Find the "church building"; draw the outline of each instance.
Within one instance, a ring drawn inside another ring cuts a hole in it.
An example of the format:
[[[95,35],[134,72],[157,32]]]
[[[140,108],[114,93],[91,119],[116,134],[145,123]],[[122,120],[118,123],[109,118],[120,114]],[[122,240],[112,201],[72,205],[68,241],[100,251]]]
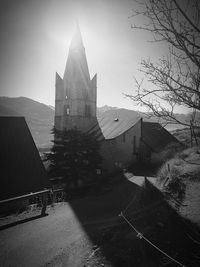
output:
[[[86,131],[92,127],[97,121],[96,116],[97,83],[97,74],[90,80],[90,76],[84,47],[79,27],[77,24],[77,28],[74,35],[70,45],[68,57],[64,74],[63,79],[56,73],[56,84],[55,107],[55,128],[59,130],[69,129],[76,128],[81,131]]]
[[[97,75],[90,79],[85,50],[82,39],[80,30],[78,24],[70,45],[66,66],[63,79],[56,73],[55,115],[55,128],[58,130],[67,130],[75,128],[79,130],[95,134],[97,138],[101,143],[100,152],[103,159],[103,168],[107,170],[111,170],[116,167],[125,167],[138,160],[147,161],[153,160],[164,147],[170,143],[178,142],[176,138],[171,135],[168,131],[159,124],[154,122],[144,121],[140,116],[130,116],[127,110],[118,109],[114,110],[111,114],[105,113],[101,116],[97,118],[96,113],[97,91]]]

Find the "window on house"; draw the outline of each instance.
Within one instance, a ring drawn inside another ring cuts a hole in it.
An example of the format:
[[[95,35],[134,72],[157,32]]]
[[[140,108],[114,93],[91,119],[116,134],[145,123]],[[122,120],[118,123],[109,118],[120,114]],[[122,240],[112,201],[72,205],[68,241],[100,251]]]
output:
[[[97,175],[101,175],[101,169],[96,169],[96,171]]]
[[[135,155],[136,151],[136,136],[134,136],[133,139],[133,152]]]
[[[66,111],[68,116],[69,114],[70,116],[70,109],[68,105]]]

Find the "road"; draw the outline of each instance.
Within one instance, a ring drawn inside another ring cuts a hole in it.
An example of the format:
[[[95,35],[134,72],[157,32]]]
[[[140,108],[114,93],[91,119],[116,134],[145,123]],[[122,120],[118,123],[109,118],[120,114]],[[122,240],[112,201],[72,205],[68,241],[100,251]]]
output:
[[[168,252],[171,256],[175,256],[182,262],[194,260],[192,254],[196,248],[196,244],[189,238],[185,235],[186,227],[179,218],[163,200],[159,198],[157,191],[146,192],[142,186],[145,178],[128,176],[126,180],[115,185],[111,191],[80,199],[75,199],[70,203],[60,203],[55,205],[55,207],[48,207],[48,216],[44,217],[11,227],[0,231],[0,266],[3,267],[62,267],[85,267],[104,266],[108,267],[119,266],[130,266],[130,260],[136,266],[141,266],[140,262],[144,257],[140,257],[140,248],[136,235],[131,228],[121,222],[118,215],[122,211],[126,210],[129,216],[134,217],[134,223],[139,230],[153,240]],[[146,252],[148,255],[148,266],[158,266],[156,262],[163,260],[154,255],[154,248],[146,247]],[[168,248],[173,246],[174,250]],[[118,261],[119,265],[114,264]]]
[[[0,266],[32,267],[39,266],[82,266],[85,259],[91,252],[92,248],[92,244],[75,215],[73,211],[68,203],[62,204],[54,209],[50,208],[48,216],[44,217],[0,231]]]
[[[74,201],[71,208],[70,203],[61,203],[53,208],[48,208],[48,216],[44,217],[11,227],[0,231],[0,266],[9,267],[13,266],[17,267],[54,266],[66,266],[75,267],[87,265],[86,261],[93,252],[93,244],[90,238],[93,238],[93,227],[95,224],[95,233],[102,229],[102,227],[109,227],[116,223],[120,211],[132,198],[134,193],[140,192],[140,184],[137,185],[137,181],[130,181],[126,178],[125,182],[117,184],[111,192],[95,197]],[[105,266],[111,266],[109,263]],[[86,234],[90,234],[90,237]]]

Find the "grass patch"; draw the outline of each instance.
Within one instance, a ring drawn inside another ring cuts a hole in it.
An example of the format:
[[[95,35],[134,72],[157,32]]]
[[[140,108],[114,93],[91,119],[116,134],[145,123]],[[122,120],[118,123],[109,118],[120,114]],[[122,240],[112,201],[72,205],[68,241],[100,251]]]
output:
[[[172,179],[179,177],[183,177],[185,178],[188,174],[188,178],[194,177],[195,178],[200,175],[200,146],[193,146],[195,147],[188,148],[184,150],[177,152],[173,157],[169,159],[162,165],[157,174],[161,181],[162,181],[168,177]]]
[[[189,128],[185,128],[181,129],[178,129],[171,132],[179,141],[183,143],[187,146],[190,146],[191,144],[191,132]],[[200,144],[200,127],[196,127],[194,130],[194,134],[195,133],[198,144]],[[195,144],[195,139],[193,135],[192,139],[192,143]]]
[[[162,161],[165,162],[170,159],[174,157],[177,153],[181,153],[184,149],[185,148],[182,143],[171,143],[167,145],[160,154],[159,156]]]
[[[195,181],[200,181],[200,146],[195,146],[193,147],[184,149],[179,151],[172,157],[165,162],[160,168],[157,173],[158,181],[163,188],[163,190],[170,194],[174,197],[181,201],[184,199],[187,183],[192,180]]]
[[[187,234],[198,239],[196,232],[199,234],[199,229],[189,222],[181,217],[164,201],[161,193],[154,187],[149,184],[148,185],[141,195],[140,201],[134,202],[132,209],[125,213],[126,217],[141,233],[156,245],[170,255],[188,266],[199,266],[199,260],[194,259],[196,255],[199,256],[199,246],[192,241],[187,235]],[[94,265],[91,264],[92,258],[88,263],[92,266],[101,266],[102,263],[101,256],[106,254],[106,259],[110,261],[115,267],[126,266],[145,267],[164,266],[169,260],[142,239],[137,238],[137,234],[133,230],[120,216],[117,224],[109,227],[94,229],[93,227],[93,240],[98,248],[96,256],[99,260],[98,264]],[[117,203],[116,198],[112,205],[109,209],[113,210],[113,208]],[[141,213],[131,213],[137,209]],[[169,263],[169,266],[175,266],[175,263]],[[194,233],[194,228],[197,231]]]

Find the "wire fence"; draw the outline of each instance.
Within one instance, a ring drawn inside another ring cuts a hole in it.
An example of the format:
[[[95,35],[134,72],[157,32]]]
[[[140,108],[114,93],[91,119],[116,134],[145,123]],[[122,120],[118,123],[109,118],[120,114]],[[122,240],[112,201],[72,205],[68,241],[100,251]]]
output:
[[[123,211],[120,212],[119,217],[120,217],[136,232],[137,236],[140,240],[142,239],[151,246],[162,254],[169,259],[174,262],[178,265],[182,267],[186,267],[186,266],[166,253],[166,252],[161,249],[146,237],[138,230],[128,218],[124,215],[134,202],[136,198],[137,195],[136,195],[134,196],[133,196],[126,206]]]

